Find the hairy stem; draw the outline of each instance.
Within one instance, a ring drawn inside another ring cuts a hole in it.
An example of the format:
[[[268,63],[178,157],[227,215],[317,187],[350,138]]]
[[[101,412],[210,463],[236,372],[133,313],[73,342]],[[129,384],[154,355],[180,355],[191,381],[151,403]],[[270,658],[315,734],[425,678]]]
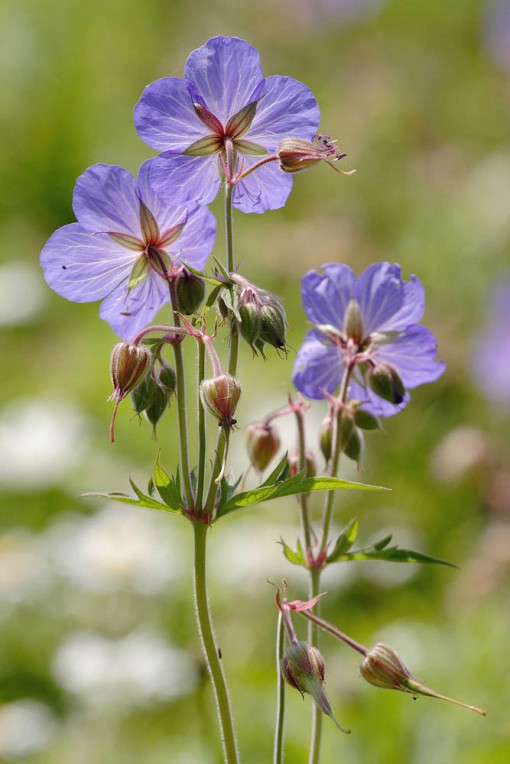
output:
[[[199,451],[198,458],[198,466],[196,496],[196,503],[197,513],[201,512],[202,506],[205,477],[206,451],[207,442],[206,441],[206,432],[205,411],[199,394],[198,399],[198,447]],[[198,372],[197,389],[200,389],[201,383],[205,376],[205,347],[203,343],[199,341],[198,346]]]
[[[224,757],[226,764],[239,764],[239,759],[227,685],[213,631],[212,622],[208,599],[206,576],[206,549],[208,525],[196,520],[193,524],[194,534],[194,584],[195,604],[200,637],[208,671],[214,690],[221,733]]]
[[[277,706],[275,730],[273,758],[273,764],[282,764],[284,755],[284,732],[285,710],[285,682],[282,675],[281,667],[281,663],[284,653],[284,623],[282,614],[280,611],[278,620],[277,631],[276,653],[277,675]]]
[[[180,464],[188,509],[191,510],[194,508],[194,498],[191,484],[188,447],[187,415],[185,377],[181,342],[175,342],[173,345],[176,375],[177,381],[176,390],[179,434]],[[180,327],[180,319],[175,279],[169,281],[170,294],[175,327]]]

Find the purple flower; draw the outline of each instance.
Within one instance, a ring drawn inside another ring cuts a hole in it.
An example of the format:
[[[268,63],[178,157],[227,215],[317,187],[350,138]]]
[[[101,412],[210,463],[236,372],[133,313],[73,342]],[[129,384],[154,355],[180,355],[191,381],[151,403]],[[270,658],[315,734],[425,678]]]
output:
[[[481,391],[492,403],[506,407],[510,407],[510,280],[506,280],[495,288],[490,296],[490,308],[487,315],[486,324],[483,330],[477,338],[472,357],[472,371],[475,382]]]
[[[141,165],[138,182],[122,167],[99,164],[92,166],[79,177],[74,191],[73,208],[78,221],[58,229],[50,238],[41,253],[41,263],[47,283],[59,294],[75,302],[103,301],[99,314],[121,338],[128,340],[151,322],[161,306],[170,299],[168,282],[163,275],[176,260],[176,265],[189,263],[193,268],[202,269],[214,245],[216,220],[207,208],[191,205],[170,207],[162,202],[150,185],[150,166],[153,159]]]
[[[232,179],[264,158],[274,155],[281,139],[291,137],[312,140],[319,123],[319,110],[313,94],[305,85],[289,77],[273,76],[264,79],[257,50],[241,39],[220,36],[211,39],[205,45],[191,53],[185,65],[184,79],[173,77],[160,79],[145,89],[134,113],[135,126],[142,139],[152,147],[164,152],[153,161],[152,182],[165,199],[170,196],[181,203],[193,200],[205,205],[214,199],[219,190],[222,173],[226,172]],[[280,170],[277,161],[268,161],[235,185],[233,193],[233,204],[244,212],[263,212],[284,206],[292,186],[292,177]]]
[[[485,46],[488,54],[494,63],[503,71],[509,73],[510,71],[510,0],[490,0],[485,10],[484,30],[483,30]]]
[[[323,266],[322,272],[310,271],[303,278],[302,295],[305,312],[315,328],[309,331],[297,355],[292,379],[298,390],[309,398],[322,399],[336,391],[340,384],[346,364],[354,368],[349,387],[349,399],[359,399],[366,409],[379,416],[390,416],[402,409],[409,400],[408,390],[441,377],[445,367],[444,363],[435,361],[437,343],[431,332],[418,324],[424,312],[424,290],[418,279],[413,275],[408,283],[401,280],[399,266],[388,263],[375,264],[366,269],[358,280],[348,265],[333,263]],[[374,375],[386,374],[386,381],[402,380],[405,391],[395,391],[396,404],[384,399],[375,393]]]

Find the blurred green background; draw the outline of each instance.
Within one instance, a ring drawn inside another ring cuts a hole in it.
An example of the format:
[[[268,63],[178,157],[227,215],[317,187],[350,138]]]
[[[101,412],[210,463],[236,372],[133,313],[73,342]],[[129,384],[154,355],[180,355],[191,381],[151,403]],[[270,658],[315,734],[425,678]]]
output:
[[[123,165],[133,172],[152,153],[133,130],[132,109],[146,84],[161,76],[180,75],[188,53],[214,34],[240,35],[259,49],[265,74],[287,74],[308,84],[320,102],[323,129],[349,154],[342,167],[358,169],[356,176],[343,179],[322,166],[297,177],[287,208],[261,216],[236,214],[236,258],[248,279],[285,296],[291,346],[296,350],[307,328],[300,306],[299,281],[305,270],[335,259],[349,263],[357,272],[378,259],[401,262],[405,278],[416,272],[428,290],[425,322],[436,334],[448,371],[437,384],[415,391],[411,405],[368,440],[362,476],[344,462],[343,475],[391,487],[392,493],[371,496],[343,495],[337,499],[337,527],[357,513],[363,542],[390,531],[398,543],[458,563],[460,570],[361,562],[332,568],[324,580],[323,614],[361,642],[390,641],[415,673],[438,691],[488,709],[487,719],[436,701],[376,690],[359,679],[356,655],[324,636],[328,692],[337,718],[354,732],[345,738],[326,720],[322,761],[349,764],[497,764],[509,761],[510,743],[508,659],[510,544],[509,409],[504,400],[494,407],[473,384],[469,366],[494,283],[506,277],[510,231],[510,3],[478,0],[264,0],[254,3],[188,0],[4,0],[0,6],[1,112],[0,312],[3,371],[0,380],[0,760],[48,764],[208,764],[221,761],[212,692],[204,675],[194,623],[190,575],[191,532],[184,521],[133,508],[79,500],[86,490],[128,490],[128,474],[145,486],[159,448],[168,470],[177,463],[174,411],[167,415],[154,442],[146,422],[138,423],[126,402],[119,412],[116,445],[109,445],[109,354],[116,337],[98,317],[98,305],[72,305],[48,290],[38,269],[38,253],[54,229],[73,220],[71,201],[75,178],[95,161]],[[274,711],[274,591],[265,580],[289,579],[292,598],[306,596],[306,575],[282,559],[279,537],[293,544],[299,524],[296,503],[284,500],[224,519],[212,532],[210,569],[216,627],[231,688],[243,761],[255,764],[270,762]],[[244,391],[238,419],[241,427],[286,401],[294,353],[285,360],[270,352],[267,363],[245,351],[240,365]],[[311,699],[288,692],[287,762],[306,762]],[[235,435],[234,468],[245,468],[242,430]],[[282,440],[293,447],[292,423],[282,423]],[[316,405],[310,423],[317,429],[324,411]],[[222,224],[215,254],[222,258]]]

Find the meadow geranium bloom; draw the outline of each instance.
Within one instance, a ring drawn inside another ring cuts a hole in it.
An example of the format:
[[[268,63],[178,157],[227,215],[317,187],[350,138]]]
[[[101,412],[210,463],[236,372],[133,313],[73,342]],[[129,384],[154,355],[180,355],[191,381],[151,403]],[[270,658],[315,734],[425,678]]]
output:
[[[376,415],[389,416],[401,410],[410,399],[407,390],[437,379],[444,372],[445,364],[435,360],[437,345],[435,338],[428,329],[418,324],[424,312],[424,290],[418,279],[413,275],[408,283],[401,279],[399,266],[384,262],[372,265],[358,279],[347,265],[336,263],[324,265],[321,272],[309,271],[302,280],[302,295],[305,312],[315,328],[309,331],[297,355],[293,376],[297,389],[309,398],[322,399],[338,390],[347,364],[353,368],[349,389],[349,400],[361,400],[365,408]],[[390,402],[374,392],[374,380],[370,377],[381,373],[394,390],[394,402]]]
[[[207,208],[191,205],[169,206],[163,203],[150,184],[150,160],[140,167],[138,181],[123,167],[99,164],[92,166],[79,177],[73,195],[73,208],[78,221],[58,229],[50,238],[41,253],[41,263],[47,283],[59,294],[74,302],[103,301],[99,314],[121,338],[128,340],[151,322],[162,305],[170,299],[169,287],[166,275],[170,267],[188,264],[199,270],[203,268],[214,244],[215,234],[215,218]]]
[[[484,328],[477,337],[471,356],[471,366],[474,379],[480,390],[492,404],[508,408],[510,404],[510,281],[508,277],[500,282],[490,293],[487,314]]]
[[[311,91],[303,84],[289,77],[275,75],[264,79],[257,50],[241,39],[221,36],[210,39],[205,45],[191,53],[185,65],[184,79],[173,77],[160,79],[147,87],[135,109],[135,126],[142,140],[163,153],[153,161],[152,179],[159,192],[181,202],[193,200],[203,204],[211,202],[219,191],[222,173],[226,173],[233,179],[263,159],[274,155],[283,137],[311,140],[317,131],[319,120],[319,108]],[[282,172],[275,157],[235,184],[232,203],[243,212],[263,212],[284,206],[292,186],[292,177]]]

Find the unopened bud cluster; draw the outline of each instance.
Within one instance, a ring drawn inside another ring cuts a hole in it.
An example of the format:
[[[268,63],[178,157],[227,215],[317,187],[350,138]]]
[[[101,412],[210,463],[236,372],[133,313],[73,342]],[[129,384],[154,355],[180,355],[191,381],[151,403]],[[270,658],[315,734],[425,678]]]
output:
[[[175,370],[163,363],[159,368],[153,367],[138,386],[131,392],[131,400],[134,411],[139,414],[143,413],[155,431],[156,426],[166,410],[176,389],[177,380]]]
[[[235,294],[233,313],[236,317],[241,335],[255,353],[259,352],[264,357],[264,345],[268,344],[277,349],[285,351],[286,343],[286,315],[280,299],[275,295],[254,285],[238,274],[234,273],[230,276],[234,284]],[[220,309],[224,318],[229,314],[229,302],[232,298],[225,296],[220,302]]]

